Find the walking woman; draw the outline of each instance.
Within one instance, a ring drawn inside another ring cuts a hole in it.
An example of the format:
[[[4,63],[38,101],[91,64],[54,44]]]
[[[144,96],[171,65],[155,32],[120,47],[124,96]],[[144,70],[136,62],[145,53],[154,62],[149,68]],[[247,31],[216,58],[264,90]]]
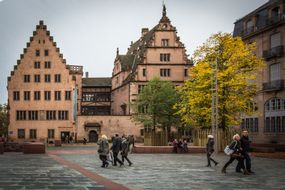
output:
[[[121,152],[122,160],[123,164],[125,159],[126,159],[130,167],[132,164],[133,163],[129,160],[128,156],[129,150],[129,146],[130,144],[129,139],[124,136],[123,135],[122,142],[122,148]]]
[[[222,173],[226,173],[226,169],[235,159],[238,160],[240,166],[243,171],[244,174],[247,175],[249,174],[247,170],[245,168],[244,163],[244,159],[241,153],[241,147],[240,136],[237,134],[236,133],[233,137],[233,141],[229,147],[229,148],[233,150],[233,152],[230,156],[230,160],[226,163],[222,169]]]
[[[211,157],[212,153],[213,155],[214,149],[214,139],[213,135],[208,135],[208,141],[206,147],[207,154],[207,158],[208,164],[207,163],[206,167],[211,167],[211,160],[215,165],[215,166],[219,163],[212,158]]]
[[[108,167],[109,163],[107,161],[107,156],[109,152],[109,144],[107,138],[107,136],[106,135],[102,135],[101,139],[99,139],[97,143],[99,147],[98,146],[98,151],[99,157],[102,162],[102,166],[100,167]]]

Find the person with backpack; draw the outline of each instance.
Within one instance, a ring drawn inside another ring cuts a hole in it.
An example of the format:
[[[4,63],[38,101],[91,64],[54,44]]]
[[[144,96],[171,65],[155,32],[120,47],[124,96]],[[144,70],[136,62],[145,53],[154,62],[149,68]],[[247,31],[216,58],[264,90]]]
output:
[[[212,158],[211,157],[212,153],[213,155],[214,149],[214,139],[213,135],[208,135],[208,141],[206,145],[207,157],[208,165],[207,163],[206,167],[211,167],[211,160],[215,165],[215,166],[219,163]]]
[[[100,167],[108,167],[109,163],[107,161],[107,156],[109,153],[109,144],[107,138],[107,136],[106,135],[102,135],[101,139],[99,139],[97,143],[99,147],[98,146],[98,151],[99,157],[102,162],[102,166]]]
[[[121,151],[122,161],[124,164],[124,159],[126,159],[129,164],[130,167],[132,164],[132,162],[128,159],[128,155],[130,148],[130,140],[124,136],[123,135],[122,142],[122,149]]]
[[[232,150],[232,153],[230,154],[230,158],[228,162],[226,163],[222,169],[222,173],[226,173],[226,169],[234,160],[238,160],[238,161],[240,165],[241,169],[243,169],[243,171],[244,175],[248,175],[249,173],[245,168],[244,163],[244,159],[241,153],[242,149],[241,147],[240,136],[237,134],[236,133],[233,137],[233,141],[229,147],[230,150]]]

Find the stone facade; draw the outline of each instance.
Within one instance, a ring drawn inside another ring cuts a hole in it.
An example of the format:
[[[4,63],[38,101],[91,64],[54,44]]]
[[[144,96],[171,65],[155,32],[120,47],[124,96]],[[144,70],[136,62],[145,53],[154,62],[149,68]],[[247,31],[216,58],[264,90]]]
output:
[[[285,144],[285,91],[284,87],[285,73],[284,45],[285,41],[285,5],[284,1],[278,0],[270,0],[270,1],[244,17],[235,22],[234,36],[241,36],[243,40],[249,43],[255,42],[257,47],[256,55],[264,58],[265,64],[265,68],[259,74],[257,79],[258,93],[255,99],[257,108],[258,110],[256,115],[244,118],[242,125],[243,127],[248,128],[255,143],[274,143]]]
[[[67,65],[65,60],[56,45],[46,26],[41,20],[26,47],[21,55],[21,59],[17,61],[17,65],[15,65],[10,77],[8,77],[8,97],[10,122],[9,127],[9,137],[11,140],[26,141],[31,141],[48,138],[51,140],[65,138],[64,136],[69,135],[74,136],[76,132],[74,122],[74,97],[75,87],[81,89],[82,66],[77,66]],[[81,90],[77,91],[79,98],[81,95]]]

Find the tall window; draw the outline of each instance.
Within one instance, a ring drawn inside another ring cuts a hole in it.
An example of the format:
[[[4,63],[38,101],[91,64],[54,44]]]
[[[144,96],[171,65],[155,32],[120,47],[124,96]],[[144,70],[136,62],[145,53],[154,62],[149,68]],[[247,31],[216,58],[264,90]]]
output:
[[[25,129],[18,129],[18,138],[20,139],[24,139],[25,137]]]
[[[161,41],[161,45],[162,47],[166,47],[169,46],[169,39],[162,39]]]
[[[35,129],[30,129],[30,139],[36,139],[37,137],[37,130]]]
[[[163,77],[169,77],[170,75],[170,69],[160,69],[160,76]]]
[[[30,99],[30,91],[24,91],[24,100],[29,101]]]
[[[56,111],[54,110],[50,110],[46,111],[46,120],[56,120]]]
[[[138,93],[141,93],[143,89],[145,86],[146,85],[138,85]]]
[[[14,91],[13,94],[13,100],[15,101],[19,101],[20,99],[20,91]]]
[[[60,83],[61,81],[61,75],[59,74],[55,74],[55,81],[56,83]]]
[[[40,75],[39,74],[35,74],[34,77],[34,82],[36,83],[40,83]]]
[[[44,91],[44,94],[45,100],[51,100],[51,91]]]
[[[24,81],[25,83],[29,83],[30,81],[30,75],[24,75]]]
[[[58,111],[58,120],[68,120],[68,111],[62,110],[60,111]]]
[[[276,18],[280,16],[280,7],[276,7],[274,8],[273,8],[271,12],[271,17],[274,19],[278,19]]]
[[[50,74],[45,74],[45,82],[48,83],[51,81],[51,77]]]
[[[35,52],[35,56],[40,56],[40,50],[36,50]]]
[[[34,67],[35,69],[39,69],[40,67],[40,63],[41,62],[38,61],[34,62]]]
[[[65,100],[71,100],[71,91],[65,91]]]
[[[246,31],[247,33],[255,31],[254,30],[254,24],[252,19],[251,19],[247,21],[246,24]]]
[[[142,71],[143,76],[146,76],[146,69],[144,67]]]
[[[28,111],[28,119],[31,120],[38,120],[38,111]]]
[[[40,98],[40,91],[34,91],[34,100],[40,100],[41,96]]]
[[[49,50],[46,49],[44,52],[46,53],[44,53],[46,57],[47,56],[49,55]]]
[[[160,55],[160,61],[163,62],[169,62],[170,60],[170,55],[168,52],[167,54],[163,53],[161,54]]]
[[[275,33],[270,36],[270,47],[271,49],[277,47],[281,45],[281,39],[280,32],[276,33]]]
[[[16,120],[26,120],[26,111],[21,110],[17,110],[16,113]]]
[[[55,91],[55,100],[60,101],[61,99],[61,91]]]
[[[47,69],[51,68],[51,62],[49,61],[45,61],[45,68]]]
[[[184,76],[187,77],[188,75],[188,69],[184,69]]]
[[[270,77],[270,81],[273,81],[280,80],[280,63],[275,63],[277,64],[273,64],[269,66]]]
[[[55,130],[53,129],[48,129],[48,138],[53,139],[54,138]]]

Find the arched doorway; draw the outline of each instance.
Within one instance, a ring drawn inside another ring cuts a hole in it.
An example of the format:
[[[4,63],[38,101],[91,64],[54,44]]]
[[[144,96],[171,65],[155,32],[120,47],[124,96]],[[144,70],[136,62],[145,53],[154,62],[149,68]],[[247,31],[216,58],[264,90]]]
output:
[[[89,132],[89,142],[97,142],[98,140],[98,133],[95,131],[93,130]]]

